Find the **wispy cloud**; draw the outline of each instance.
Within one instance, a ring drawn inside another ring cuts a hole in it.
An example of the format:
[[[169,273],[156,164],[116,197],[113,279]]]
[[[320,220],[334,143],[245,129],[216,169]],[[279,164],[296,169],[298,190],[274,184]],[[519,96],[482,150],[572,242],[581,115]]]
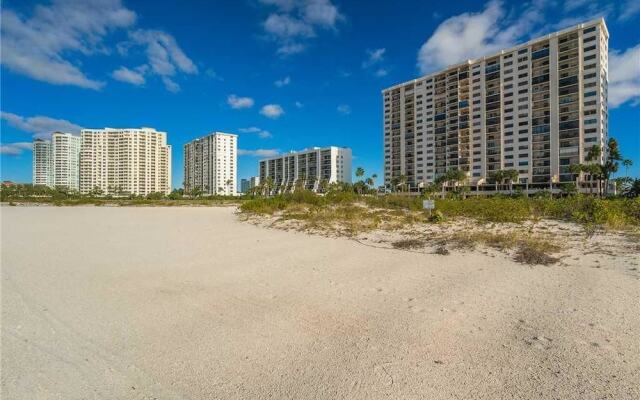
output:
[[[113,71],[111,75],[112,75],[113,79],[123,82],[132,84],[137,86],[144,85],[145,81],[144,73],[146,70],[145,66],[137,71],[136,70],[132,70],[126,67],[122,66],[121,67]]]
[[[254,101],[253,98],[249,97],[240,97],[234,94],[230,94],[227,99],[227,102],[230,107],[234,109],[239,109],[250,108],[254,105]]]
[[[147,63],[148,67],[143,72],[159,76],[166,89],[172,92],[176,92],[180,90],[180,86],[174,79],[177,73],[198,74],[198,68],[188,56],[183,51],[177,43],[173,36],[165,32],[157,30],[151,30],[139,29],[129,33],[129,41],[121,44],[120,49],[126,51],[133,47],[140,46],[144,48],[147,59]]]
[[[32,142],[16,142],[14,143],[0,144],[0,154],[5,155],[15,156],[20,155],[25,151],[32,151]]]
[[[371,50],[371,49],[366,50],[367,57],[362,63],[362,68],[366,70],[372,70],[375,77],[383,77],[388,75],[388,69],[384,65],[386,51],[385,47]]]
[[[628,22],[634,17],[640,14],[640,2],[636,0],[628,0],[620,3],[620,14],[618,19],[622,22]]]
[[[1,119],[5,120],[10,126],[25,132],[32,134],[34,138],[39,138],[48,139],[52,133],[57,131],[69,133],[78,134],[83,127],[63,119],[57,119],[44,116],[25,117],[12,113],[1,111],[0,114]]]
[[[276,156],[281,152],[277,149],[257,149],[253,150],[243,149],[238,149],[238,155],[243,156],[266,157],[272,157]]]
[[[375,71],[374,75],[378,77],[383,77],[387,75],[388,75],[388,70],[385,68],[380,68]]]
[[[299,109],[304,107],[304,104],[303,103],[299,101],[295,101],[294,103],[295,107]]]
[[[238,132],[252,134],[257,134],[258,136],[259,137],[264,139],[273,137],[272,136],[272,135],[269,131],[256,127],[251,127],[247,128],[240,128]]]
[[[103,54],[108,52],[103,43],[104,39],[110,31],[132,26],[136,20],[136,14],[122,5],[119,0],[83,1],[59,0],[47,5],[37,5],[30,16],[21,15],[3,6],[1,31],[2,39],[2,64],[13,71],[41,81],[59,85],[72,85],[90,89],[99,89],[104,86],[104,82],[88,77],[80,68],[80,63],[73,57],[78,55],[87,56],[98,53]]]
[[[275,11],[268,15],[263,23],[263,27],[269,38],[278,43],[279,47],[277,51],[279,55],[286,56],[302,52],[306,47],[306,41],[316,36],[318,30],[330,30],[335,31],[337,23],[345,18],[331,0],[259,0],[268,7],[275,7]]]
[[[624,51],[611,50],[609,57],[609,79],[608,94],[609,102],[612,108],[617,107],[627,102],[631,102],[632,105],[636,106],[640,104],[640,68],[639,64],[640,56],[640,44],[635,46]]]
[[[337,110],[340,114],[347,115],[351,113],[351,107],[348,105],[344,104],[337,106]]]
[[[362,63],[362,68],[368,68],[383,61],[384,60],[384,56],[386,52],[386,48],[378,48],[380,49],[369,50],[371,49],[366,50],[367,55],[367,59]]]
[[[281,87],[289,85],[291,82],[291,80],[289,76],[287,76],[283,78],[275,81],[274,84],[277,87],[281,88]]]
[[[260,112],[260,114],[272,119],[276,119],[283,115],[284,114],[284,110],[283,109],[280,105],[276,104],[268,104],[264,106],[263,106]]]

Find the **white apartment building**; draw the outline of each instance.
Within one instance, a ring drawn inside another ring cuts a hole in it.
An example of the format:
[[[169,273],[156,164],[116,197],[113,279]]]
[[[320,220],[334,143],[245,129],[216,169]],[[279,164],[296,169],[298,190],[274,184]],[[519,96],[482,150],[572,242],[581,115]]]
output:
[[[142,128],[120,129],[115,128],[93,129],[85,129],[81,131],[80,176],[80,193],[89,193],[97,188],[104,194],[119,195],[133,194],[142,196],[157,192],[167,194],[171,192],[171,146],[167,144],[167,135],[152,128]]]
[[[33,185],[45,185],[51,187],[65,187],[72,190],[79,190],[79,162],[81,138],[70,133],[54,132],[50,141],[39,139],[35,140],[33,146]]]
[[[186,193],[190,193],[198,188],[203,194],[212,195],[222,195],[235,196],[237,184],[237,135],[229,133],[214,132],[206,136],[192,141],[184,145],[184,187]]]
[[[33,185],[39,185],[53,187],[53,167],[51,145],[51,141],[41,139],[37,139],[33,141],[32,158],[32,181]]]
[[[567,182],[573,179],[569,171],[570,164],[586,163],[585,157],[591,147],[597,144],[604,148],[608,138],[607,86],[608,82],[608,30],[602,18],[538,38],[509,49],[451,66],[445,69],[383,90],[384,140],[384,184],[390,184],[394,178],[405,176],[409,184],[414,187],[430,183],[450,169],[459,169],[466,172],[472,185],[491,183],[492,172],[503,169],[516,169],[519,173],[519,182],[542,187],[557,182]],[[599,162],[603,163],[606,157],[604,153]]]
[[[315,147],[270,158],[264,159],[259,162],[259,178],[261,182],[270,177],[276,192],[290,191],[297,185],[303,185],[307,190],[318,191],[322,180],[326,179],[327,183],[342,182],[351,183],[352,154],[351,149],[332,146],[323,148]]]

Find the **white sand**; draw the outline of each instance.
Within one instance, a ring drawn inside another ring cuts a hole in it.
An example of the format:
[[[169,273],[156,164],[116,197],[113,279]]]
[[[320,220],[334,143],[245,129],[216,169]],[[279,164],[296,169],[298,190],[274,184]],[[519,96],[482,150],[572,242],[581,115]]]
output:
[[[443,256],[374,248],[345,239],[333,239],[257,227],[237,220],[230,208],[192,208],[2,207],[2,399],[566,399],[639,399],[640,391],[640,275],[626,262],[603,258],[596,269],[592,261],[565,266],[527,267],[500,257],[459,253]]]

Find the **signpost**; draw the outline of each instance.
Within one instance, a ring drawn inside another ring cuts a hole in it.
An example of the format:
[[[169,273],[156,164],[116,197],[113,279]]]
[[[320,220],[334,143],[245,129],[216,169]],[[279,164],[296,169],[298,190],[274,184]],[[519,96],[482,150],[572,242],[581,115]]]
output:
[[[435,209],[435,200],[423,200],[423,209],[429,210],[429,215],[431,218],[432,209]]]

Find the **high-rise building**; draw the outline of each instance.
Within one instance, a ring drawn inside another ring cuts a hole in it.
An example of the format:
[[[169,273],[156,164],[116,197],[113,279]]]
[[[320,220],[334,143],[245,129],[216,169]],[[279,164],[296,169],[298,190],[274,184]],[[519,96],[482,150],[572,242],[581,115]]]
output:
[[[50,140],[35,139],[33,146],[33,185],[43,185],[51,187],[64,187],[74,190],[79,190],[79,169],[80,137],[74,135],[69,133],[54,132]]]
[[[158,193],[169,194],[171,190],[171,146],[167,144],[167,135],[152,128],[135,128],[127,129],[106,128],[102,129],[85,129],[81,131],[80,182],[80,192],[89,193],[97,189],[100,193],[115,195],[147,195],[151,193]]]
[[[52,134],[51,145],[53,160],[53,178],[54,186],[66,187],[75,190],[79,190],[79,177],[80,179],[79,163],[81,143],[81,137],[66,133],[56,132]]]
[[[309,190],[318,191],[323,180],[327,183],[342,182],[351,183],[351,168],[352,156],[351,149],[332,146],[323,148],[315,147],[261,160],[259,164],[259,179],[263,183],[267,178],[271,178],[274,191],[279,192],[292,190],[295,186],[300,185]]]
[[[32,181],[33,185],[39,185],[53,187],[53,164],[51,146],[51,141],[41,139],[37,139],[33,141],[32,158],[33,156]]]
[[[571,164],[586,163],[586,155],[593,145],[605,146],[608,136],[607,86],[608,78],[608,31],[602,18],[538,38],[495,54],[453,65],[445,69],[383,90],[385,184],[389,184],[403,175],[413,187],[430,183],[450,169],[459,169],[466,173],[472,185],[490,184],[493,172],[512,168],[519,173],[519,182],[537,186],[548,186],[554,182],[569,182],[574,178],[568,169]],[[596,162],[603,163],[606,157],[604,153]]]
[[[241,179],[240,190],[241,193],[247,193],[253,188],[258,186],[260,181],[260,178],[256,176],[252,177],[248,178],[250,179]]]
[[[237,175],[237,135],[223,132],[215,132],[203,137],[192,141],[184,145],[184,188],[186,193],[192,193],[195,189],[206,195],[236,195]]]

